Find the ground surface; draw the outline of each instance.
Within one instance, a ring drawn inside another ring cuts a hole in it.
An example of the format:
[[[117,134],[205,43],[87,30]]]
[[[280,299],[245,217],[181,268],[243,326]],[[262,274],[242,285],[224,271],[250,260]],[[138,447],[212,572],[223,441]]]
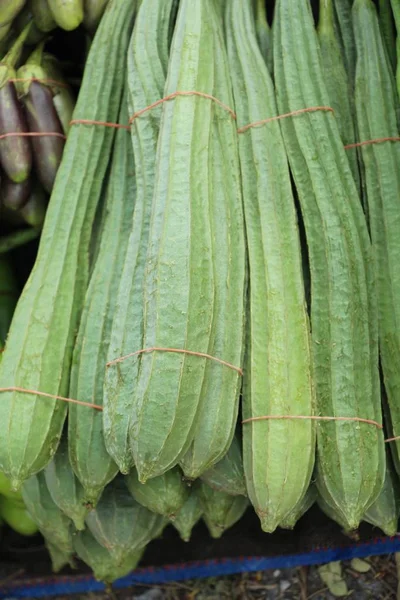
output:
[[[105,594],[88,594],[53,598],[56,600],[203,600],[334,600],[335,596],[331,594],[321,578],[318,567],[276,570],[214,579],[205,579],[165,585],[158,587],[135,587],[127,590]],[[366,559],[370,565],[369,572],[361,573],[354,569],[350,562],[342,562],[342,576],[347,585],[348,593],[346,597],[352,600],[397,600],[397,577],[395,556],[391,555]]]

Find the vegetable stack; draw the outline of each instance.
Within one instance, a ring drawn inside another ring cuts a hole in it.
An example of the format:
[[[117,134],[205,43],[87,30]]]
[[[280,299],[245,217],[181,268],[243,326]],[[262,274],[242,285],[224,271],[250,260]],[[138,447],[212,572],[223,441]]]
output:
[[[292,527],[315,504],[349,533],[365,520],[392,536],[399,520],[399,338],[398,321],[400,186],[398,59],[400,24],[399,2],[363,0],[278,0],[269,3],[262,0],[111,0],[107,2],[37,0],[0,15],[5,57],[0,68],[0,130],[1,191],[4,219],[22,218],[36,230],[41,226],[24,214],[33,194],[50,196],[36,259],[18,301],[12,276],[14,252],[4,256],[0,277],[5,292],[2,307],[2,344],[16,304],[0,365],[0,488],[23,499],[31,519],[25,529],[43,534],[56,571],[79,557],[90,566],[96,577],[110,584],[136,567],[148,543],[155,543],[169,525],[187,542],[200,519],[215,539],[240,520],[247,509],[257,512],[263,532]],[[75,29],[90,31],[89,49],[76,107],[58,61],[47,52],[46,32]],[[0,505],[4,521],[16,523],[7,498]],[[13,228],[0,237],[0,250],[12,247]]]

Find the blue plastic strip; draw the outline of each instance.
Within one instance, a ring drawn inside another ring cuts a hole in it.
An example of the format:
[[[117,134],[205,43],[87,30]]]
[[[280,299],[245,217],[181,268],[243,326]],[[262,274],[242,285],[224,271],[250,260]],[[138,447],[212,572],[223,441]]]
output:
[[[113,584],[114,588],[119,589],[142,584],[152,585],[190,579],[223,576],[246,572],[252,572],[318,564],[341,560],[348,560],[356,557],[360,558],[392,553],[400,551],[400,535],[393,538],[379,538],[371,543],[361,544],[337,548],[322,548],[308,553],[273,557],[246,557],[231,559],[213,560],[154,568],[139,568],[131,574],[118,580]],[[13,598],[42,598],[57,595],[65,595],[103,591],[106,587],[89,576],[61,576],[37,580],[23,581],[16,581],[4,587],[0,586],[0,599]]]

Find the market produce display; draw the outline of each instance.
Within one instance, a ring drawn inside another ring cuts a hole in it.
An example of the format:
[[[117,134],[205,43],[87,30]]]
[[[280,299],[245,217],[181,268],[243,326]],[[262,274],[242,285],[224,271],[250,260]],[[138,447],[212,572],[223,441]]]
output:
[[[150,542],[156,544],[165,527],[174,527],[185,542],[200,519],[215,539],[253,509],[266,537],[278,528],[292,529],[314,503],[351,535],[365,520],[389,535],[396,533],[400,511],[400,379],[400,315],[400,196],[399,73],[400,5],[398,1],[346,0],[107,0],[33,0],[0,4],[0,160],[1,166],[0,293],[0,495],[0,518],[23,534],[42,533],[56,571],[81,559],[107,584],[135,569]],[[49,39],[79,28],[86,50],[82,77],[76,99],[57,50],[48,51]],[[36,237],[38,249],[28,279],[17,285],[13,270],[15,250]]]

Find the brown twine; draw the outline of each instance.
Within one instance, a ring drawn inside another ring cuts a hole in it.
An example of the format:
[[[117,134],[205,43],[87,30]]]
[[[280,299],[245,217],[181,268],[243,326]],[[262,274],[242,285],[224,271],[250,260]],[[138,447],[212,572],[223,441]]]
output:
[[[383,138],[378,138],[370,140],[367,140],[359,142],[346,145],[344,147],[346,150],[358,147],[366,146],[367,145],[378,144],[386,142],[400,142],[400,137],[381,137]]]
[[[396,437],[389,438],[385,440],[385,443],[389,443],[394,441],[398,441],[400,440],[400,436],[394,436]]]
[[[42,137],[46,136],[55,137],[59,137],[65,140],[66,138],[67,137],[63,134],[58,132],[11,132],[0,135],[0,140],[3,139],[11,137]]]
[[[45,78],[36,78],[32,77],[34,78],[13,78],[9,80],[10,82],[17,83],[23,83],[36,82],[40,83],[53,85],[57,85],[58,87],[69,88],[68,84],[53,79]]]
[[[310,107],[297,110],[291,112],[260,120],[246,125],[242,127],[237,130],[238,134],[241,134],[252,128],[254,128],[265,124],[271,122],[286,118],[291,117],[297,116],[305,113],[318,112],[316,111],[334,112],[333,108],[328,106],[316,106],[314,107]]]
[[[344,417],[322,416],[313,416],[291,415],[269,415],[267,416],[252,417],[242,421],[242,425],[243,424],[255,421],[268,420],[298,419],[303,420],[333,421],[338,421],[359,422],[368,424],[376,426],[379,429],[383,429],[383,426],[379,423],[373,420],[363,418],[353,417]]]
[[[236,113],[228,106],[222,102],[217,98],[211,95],[202,92],[194,91],[176,91],[159,100],[144,108],[134,113],[130,119],[129,118],[129,123],[132,124],[134,120],[141,116],[148,111],[153,109],[157,107],[165,102],[169,101],[179,96],[190,96],[194,95],[211,100],[220,106],[230,114],[235,121],[236,119]]]
[[[82,119],[75,119],[70,121],[70,126],[79,124],[88,125],[96,125],[113,128],[118,129],[125,129],[129,131],[130,131],[130,129],[129,125],[122,125],[120,124],[101,121]]]
[[[131,357],[146,353],[150,353],[155,351],[162,352],[177,353],[200,357],[209,359],[227,367],[237,372],[242,376],[244,371],[240,368],[228,362],[213,356],[206,353],[198,352],[182,349],[171,348],[157,347],[152,347],[150,348],[142,349],[137,351],[118,358],[111,361],[106,364],[107,368],[115,364],[122,362]]]
[[[32,390],[20,387],[12,386],[14,387],[8,387],[0,388],[0,392],[18,392],[27,394],[36,395],[57,400],[59,400],[91,408],[102,411],[103,407],[98,405],[73,399],[38,391],[36,390]]]

